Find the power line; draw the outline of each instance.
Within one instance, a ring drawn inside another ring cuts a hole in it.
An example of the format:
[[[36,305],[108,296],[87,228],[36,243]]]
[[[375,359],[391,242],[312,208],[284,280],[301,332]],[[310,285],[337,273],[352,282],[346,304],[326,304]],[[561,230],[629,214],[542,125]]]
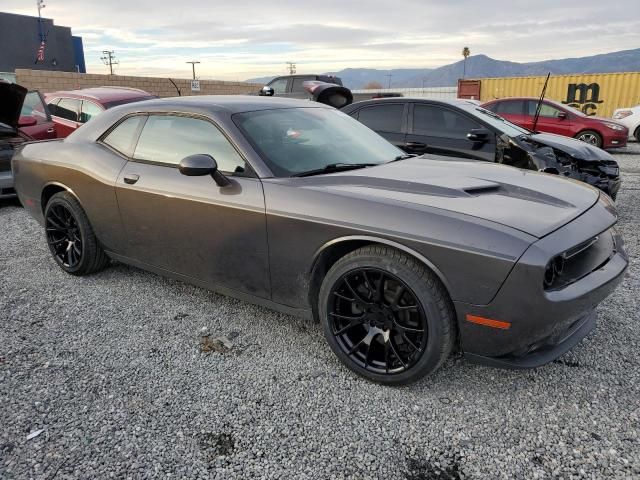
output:
[[[389,78],[388,84],[388,88],[391,88],[391,79],[394,75],[390,73],[391,74],[384,75]]]
[[[114,75],[113,66],[119,64],[119,62],[115,57],[115,52],[113,51],[102,51],[103,55],[101,58],[104,64],[109,66],[110,70],[110,75]]]

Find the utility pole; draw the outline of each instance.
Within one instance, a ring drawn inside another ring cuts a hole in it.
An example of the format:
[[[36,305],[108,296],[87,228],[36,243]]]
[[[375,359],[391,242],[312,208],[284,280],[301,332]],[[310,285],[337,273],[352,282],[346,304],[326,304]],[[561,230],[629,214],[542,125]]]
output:
[[[104,64],[109,66],[110,70],[110,75],[114,75],[113,66],[119,64],[119,62],[115,57],[115,52],[113,51],[102,51],[103,55],[101,58]]]
[[[199,64],[202,62],[198,61],[188,61],[185,63],[193,65],[192,66],[192,70],[193,78],[194,81],[196,79],[195,66],[195,64]]]
[[[289,74],[292,75],[296,73],[296,64],[293,62],[286,62],[288,70],[289,70]]]
[[[388,83],[388,88],[391,88],[391,79],[394,75],[390,73],[391,74],[384,75],[389,78]]]

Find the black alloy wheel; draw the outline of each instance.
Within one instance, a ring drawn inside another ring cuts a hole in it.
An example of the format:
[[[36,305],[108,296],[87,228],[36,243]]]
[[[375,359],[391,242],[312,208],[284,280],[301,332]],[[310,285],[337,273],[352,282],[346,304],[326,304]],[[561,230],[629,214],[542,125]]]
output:
[[[387,374],[399,373],[412,367],[425,349],[428,336],[428,327],[425,314],[415,295],[404,282],[391,273],[376,269],[366,268],[357,268],[347,273],[334,285],[328,314],[333,333],[342,351],[361,367],[374,373]]]
[[[56,204],[47,210],[46,220],[46,230],[47,242],[54,257],[59,264],[64,267],[70,269],[76,268],[79,264],[82,258],[82,253],[83,245],[79,227],[76,219],[71,211],[61,204]]]
[[[87,275],[103,269],[109,264],[109,259],[99,244],[85,212],[76,198],[68,192],[58,192],[51,197],[46,206],[44,214],[46,238],[50,251],[55,261],[65,272],[75,275]]]
[[[351,370],[370,380],[389,385],[407,384],[437,370],[446,359],[453,348],[456,337],[455,315],[453,305],[442,282],[425,264],[394,248],[381,245],[370,245],[358,249],[342,257],[329,269],[322,283],[318,297],[318,314],[323,327],[326,340],[338,358]]]

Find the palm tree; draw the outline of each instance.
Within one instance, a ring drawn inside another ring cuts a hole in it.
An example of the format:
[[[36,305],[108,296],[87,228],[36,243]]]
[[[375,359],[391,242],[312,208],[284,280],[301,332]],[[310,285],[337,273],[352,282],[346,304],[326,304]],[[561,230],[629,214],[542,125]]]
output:
[[[466,74],[466,62],[471,53],[469,48],[465,46],[462,51],[462,54],[464,58],[463,69],[463,78],[465,78]]]

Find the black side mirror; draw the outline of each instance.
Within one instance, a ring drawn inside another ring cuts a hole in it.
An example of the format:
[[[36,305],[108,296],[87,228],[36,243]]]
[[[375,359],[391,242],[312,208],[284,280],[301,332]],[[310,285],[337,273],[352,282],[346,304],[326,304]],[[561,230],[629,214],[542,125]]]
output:
[[[273,96],[274,94],[275,93],[273,88],[267,85],[263,87],[262,88],[259,93],[260,96]]]
[[[205,154],[195,154],[183,158],[179,164],[179,169],[180,173],[186,176],[200,176],[211,175],[217,185],[223,187],[230,184],[229,180],[219,171],[216,161],[212,156]]]
[[[470,141],[484,143],[489,140],[490,132],[486,129],[480,128],[478,129],[472,129],[467,135],[467,137]]]

